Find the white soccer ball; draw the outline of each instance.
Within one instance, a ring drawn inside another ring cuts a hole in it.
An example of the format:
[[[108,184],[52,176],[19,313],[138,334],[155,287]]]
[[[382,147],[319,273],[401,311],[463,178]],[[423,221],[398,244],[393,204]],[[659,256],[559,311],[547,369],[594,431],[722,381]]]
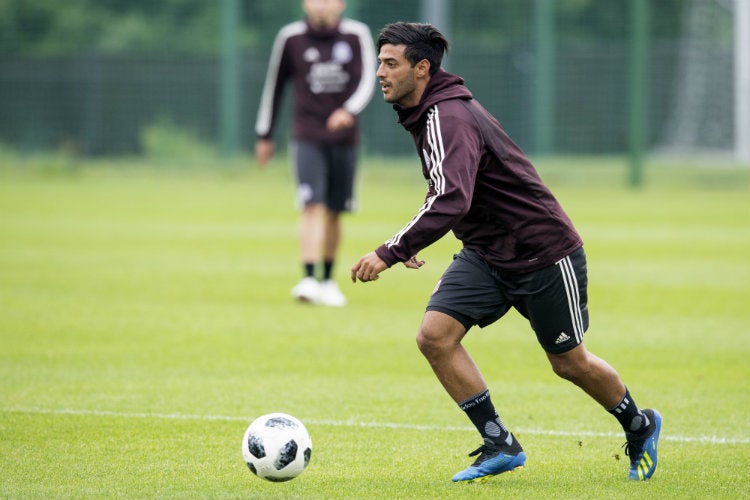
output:
[[[301,421],[290,415],[282,413],[271,413],[257,418],[249,426],[244,435],[242,445],[242,454],[251,472],[261,478],[275,482],[287,481],[296,477],[304,471],[310,460],[312,449],[312,443],[309,433]]]

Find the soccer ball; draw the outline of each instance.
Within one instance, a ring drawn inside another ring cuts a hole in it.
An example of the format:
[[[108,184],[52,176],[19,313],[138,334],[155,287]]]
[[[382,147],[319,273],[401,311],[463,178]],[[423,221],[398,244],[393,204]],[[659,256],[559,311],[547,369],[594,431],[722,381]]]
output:
[[[257,418],[249,426],[244,435],[242,443],[242,453],[249,470],[259,477],[270,481],[279,482],[291,480],[301,474],[307,466],[311,457],[312,445],[310,435],[301,421],[290,415],[282,413],[271,413]]]

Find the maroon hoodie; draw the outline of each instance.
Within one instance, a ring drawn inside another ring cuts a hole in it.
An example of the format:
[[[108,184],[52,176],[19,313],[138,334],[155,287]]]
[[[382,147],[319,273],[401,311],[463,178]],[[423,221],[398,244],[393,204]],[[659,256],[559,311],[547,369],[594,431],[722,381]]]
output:
[[[467,249],[472,249],[496,269],[513,272],[528,272],[553,264],[583,245],[582,241],[562,207],[541,180],[530,161],[499,124],[473,97],[461,78],[440,69],[431,79],[418,105],[411,108],[394,107],[404,128],[412,134],[428,186],[425,202],[410,222],[387,242],[376,249],[377,255],[389,266],[409,259],[451,230]]]
[[[358,140],[358,117],[371,99],[375,86],[375,51],[369,28],[361,22],[345,18],[330,28],[314,28],[307,19],[288,24],[281,29],[275,39],[270,59],[257,119],[255,131],[258,138],[267,139],[272,137],[284,89],[287,83],[291,80],[293,89],[292,135],[294,139],[327,144],[356,144]],[[326,122],[332,111],[342,107],[355,116],[355,127],[332,132],[326,129]]]

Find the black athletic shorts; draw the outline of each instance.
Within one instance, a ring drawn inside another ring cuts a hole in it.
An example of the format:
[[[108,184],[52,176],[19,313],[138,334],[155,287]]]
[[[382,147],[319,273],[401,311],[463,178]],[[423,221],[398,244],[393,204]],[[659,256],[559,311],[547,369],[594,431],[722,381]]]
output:
[[[327,145],[304,141],[295,142],[294,166],[297,183],[297,204],[300,208],[309,204],[318,203],[324,204],[331,210],[337,212],[348,212],[354,210],[354,186],[356,169],[357,151],[356,146],[339,144],[333,145]]]
[[[460,322],[468,329],[475,325],[484,327],[498,320],[512,307],[528,319],[542,347],[549,353],[557,354],[565,352],[579,345],[588,326],[586,256],[582,247],[570,255],[548,267],[528,273],[511,273],[500,271],[492,267],[472,250],[462,249],[442,276],[428,302],[427,309],[446,313]]]

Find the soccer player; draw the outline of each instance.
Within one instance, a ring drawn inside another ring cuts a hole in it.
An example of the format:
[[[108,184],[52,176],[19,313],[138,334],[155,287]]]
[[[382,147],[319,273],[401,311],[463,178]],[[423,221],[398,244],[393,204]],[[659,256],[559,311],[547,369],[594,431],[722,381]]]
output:
[[[464,245],[442,276],[429,299],[416,342],[446,391],[466,414],[481,435],[482,445],[469,456],[478,456],[470,466],[454,475],[453,481],[479,481],[523,465],[527,457],[521,445],[499,417],[480,369],[460,342],[472,326],[486,327],[514,308],[528,320],[555,373],[577,385],[617,419],[626,433],[626,451],[630,459],[629,479],[644,480],[651,477],[657,465],[657,445],[662,419],[657,410],[639,408],[616,371],[606,362],[587,351],[582,339],[588,325],[586,260],[580,236],[552,193],[543,183],[529,160],[498,123],[472,96],[462,79],[439,67],[449,42],[432,25],[400,22],[384,26],[377,39],[378,63],[377,75],[385,101],[393,104],[400,123],[413,137],[427,183],[426,200],[409,223],[384,244],[359,259],[350,271],[353,283],[377,280],[381,272],[400,261],[413,270],[425,264],[416,254],[451,231]]]
[[[293,89],[292,137],[294,141],[293,156],[297,187],[297,203],[301,210],[298,232],[304,277],[291,291],[297,300],[332,306],[345,306],[346,299],[333,279],[333,271],[341,236],[340,214],[354,209],[354,190],[359,136],[358,117],[371,99],[375,86],[375,51],[369,27],[360,22],[341,17],[345,4],[344,0],[304,0],[302,4],[306,18],[283,27],[276,36],[271,55],[255,129],[257,137],[255,148],[256,159],[261,167],[265,166],[274,153],[273,131],[282,94],[287,82],[291,81]],[[316,268],[320,264],[319,279],[316,278]]]

